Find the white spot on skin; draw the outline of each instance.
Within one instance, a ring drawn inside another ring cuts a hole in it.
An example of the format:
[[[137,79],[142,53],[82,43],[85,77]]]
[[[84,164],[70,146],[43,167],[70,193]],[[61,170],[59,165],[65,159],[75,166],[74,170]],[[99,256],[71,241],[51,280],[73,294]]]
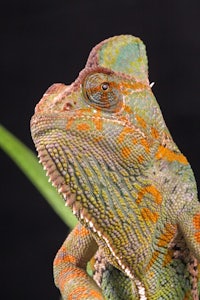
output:
[[[90,221],[89,222],[89,227],[93,229],[94,229],[93,223]]]
[[[53,187],[57,187],[57,186],[53,181],[52,183],[50,179],[49,182],[51,182]]]
[[[77,210],[76,211],[75,206],[72,207],[73,214],[76,214]]]
[[[58,193],[61,194],[62,192],[62,188],[61,186],[58,190]]]
[[[99,231],[97,231],[98,236],[101,237],[102,237],[101,232]]]
[[[83,219],[84,219],[84,217],[82,213],[80,213],[80,218]]]

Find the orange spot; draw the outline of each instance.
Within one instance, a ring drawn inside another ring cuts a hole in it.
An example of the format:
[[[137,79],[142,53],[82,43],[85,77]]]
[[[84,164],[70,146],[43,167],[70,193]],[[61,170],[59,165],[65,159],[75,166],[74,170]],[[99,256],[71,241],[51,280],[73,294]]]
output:
[[[140,82],[136,82],[131,84],[132,89],[137,90],[147,89],[146,88],[148,87],[146,85]]]
[[[89,287],[82,286],[78,286],[69,294],[67,299],[70,300],[75,300],[73,299],[80,300],[87,297],[89,300],[89,298],[102,299],[102,295],[98,291],[94,290]]]
[[[124,109],[124,111],[131,114],[133,112],[131,108],[129,106],[125,106]]]
[[[141,189],[139,193],[138,192],[138,197],[136,201],[137,205],[138,204],[142,201],[142,199],[146,193],[147,193],[151,194],[154,198],[156,203],[159,204],[163,203],[162,202],[162,197],[160,193],[156,188],[156,187],[152,185],[148,185],[150,186],[147,186]]]
[[[103,129],[103,124],[101,119],[95,119],[97,120],[94,119],[93,121],[95,125],[97,130],[100,131]]]
[[[147,221],[152,221],[150,222],[156,223],[158,219],[159,216],[157,212],[152,212],[150,209],[146,208],[142,208],[141,210],[141,214],[144,220]]]
[[[144,162],[144,156],[140,155],[137,157],[138,162],[141,164]]]
[[[72,125],[79,117],[84,116],[84,113],[88,113],[91,112],[91,109],[87,108],[83,108],[85,109],[82,109],[76,112],[76,118],[74,119],[73,117],[69,118],[66,124],[66,129],[69,130]]]
[[[125,146],[126,147],[123,147],[121,151],[121,156],[122,154],[123,158],[128,158],[129,157],[131,153],[131,149],[130,148]]]
[[[198,213],[194,215],[193,220],[194,227],[197,229],[200,229],[200,213]]]
[[[63,263],[69,263],[76,264],[77,260],[76,257],[75,257],[71,255],[66,254],[66,252],[65,248],[66,247],[61,247],[60,252],[61,250],[62,255],[57,255],[55,259],[54,260],[54,264],[55,266]],[[63,248],[63,250],[61,249]]]
[[[168,249],[167,253],[166,253],[163,261],[163,265],[164,267],[172,261],[173,253],[173,251],[169,249]]]
[[[123,94],[127,95],[128,94],[131,92],[132,94],[132,90],[136,91],[140,91],[148,88],[147,85],[144,84],[140,82],[129,83],[127,82],[123,82],[120,86],[120,87],[123,91]]]
[[[193,219],[193,223],[196,230],[197,230],[199,231],[195,233],[194,236],[197,242],[200,243],[200,214],[198,211],[198,213],[194,215]]]
[[[145,149],[148,154],[150,150],[149,145],[146,139],[141,139],[140,142]]]
[[[75,279],[80,279],[87,278],[87,275],[85,271],[76,267],[77,266],[67,266],[66,268],[62,269],[58,276],[59,276],[57,280],[58,280],[59,288],[62,290],[64,290],[66,283],[67,285],[69,281]]]
[[[101,141],[102,139],[103,141],[103,136],[98,136],[100,137],[96,137],[92,140],[97,143]]]
[[[146,128],[146,123],[144,119],[138,115],[136,115],[136,118],[138,122],[142,128]]]
[[[96,298],[102,299],[102,294],[101,296],[100,292],[94,290],[90,290],[90,295]],[[82,299],[82,298],[81,297],[81,299]]]
[[[158,139],[159,138],[159,134],[157,130],[157,128],[156,130],[153,126],[151,129],[151,134],[153,138]]]
[[[197,242],[200,243],[200,232],[196,232],[198,233],[194,233],[196,234],[194,235]]]
[[[81,108],[76,114],[78,113],[80,117],[81,116],[82,116],[86,113],[90,113],[91,112],[91,108]]]
[[[66,124],[66,130],[69,130],[72,125],[74,121],[73,117],[72,119],[71,117]]]
[[[134,129],[133,128],[125,127],[120,133],[117,140],[119,143],[122,143],[124,140],[127,134],[131,134],[134,133]]]
[[[149,274],[149,278],[152,278],[156,275],[155,274],[152,270]]]
[[[97,130],[101,131],[103,128],[103,123],[101,118],[100,118],[102,113],[101,112],[99,109],[95,115],[95,119],[94,117],[93,122],[95,125]]]
[[[176,153],[169,149],[164,147],[164,146],[160,145],[162,146],[159,146],[158,150],[155,156],[156,159],[161,159],[163,158],[169,161],[170,162],[177,161],[183,164],[188,164],[188,162],[184,155],[180,153]]]
[[[164,230],[164,231],[160,236],[157,244],[159,247],[163,247],[167,246],[174,236],[176,232],[177,228],[175,225],[168,223],[166,223]]]
[[[75,235],[80,237],[84,237],[88,235],[89,234],[89,230],[87,229],[83,226],[81,227],[78,226],[74,228],[73,233]]]
[[[159,253],[160,252],[156,251],[154,252],[153,252],[152,256],[146,268],[146,271],[148,271],[152,266],[158,258],[159,254]]]
[[[129,121],[126,116],[118,116],[118,121],[122,122],[126,122],[124,123],[128,122],[129,122]],[[133,130],[133,129],[132,128],[132,130]]]
[[[81,123],[77,125],[77,130],[82,131],[86,131],[90,130],[90,126],[86,123]]]
[[[137,138],[133,138],[132,140],[133,144],[137,144],[138,143],[138,139]]]

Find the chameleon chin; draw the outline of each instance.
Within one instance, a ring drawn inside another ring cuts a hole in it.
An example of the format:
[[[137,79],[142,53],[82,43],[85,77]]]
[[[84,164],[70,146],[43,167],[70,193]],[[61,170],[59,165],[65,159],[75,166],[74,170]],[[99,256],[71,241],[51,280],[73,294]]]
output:
[[[42,164],[46,170],[51,181],[80,222],[69,235],[56,255],[54,262],[54,278],[64,300],[71,299],[98,300],[102,299],[117,300],[121,299],[128,300],[198,300],[200,291],[200,204],[197,198],[196,185],[192,170],[186,158],[180,151],[174,142],[167,128],[158,104],[152,92],[148,77],[148,67],[145,47],[141,39],[128,35],[119,35],[103,41],[92,49],[85,67],[72,85],[55,84],[48,89],[36,107],[31,122],[32,136]],[[94,256],[95,260],[93,268],[93,278],[86,273],[86,265]]]

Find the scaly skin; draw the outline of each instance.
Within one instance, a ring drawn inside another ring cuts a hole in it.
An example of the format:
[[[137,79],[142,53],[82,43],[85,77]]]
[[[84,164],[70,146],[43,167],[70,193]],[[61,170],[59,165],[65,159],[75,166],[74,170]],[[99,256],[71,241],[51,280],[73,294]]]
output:
[[[121,35],[103,41],[92,50],[85,68],[72,85],[55,84],[49,88],[36,107],[31,123],[32,136],[39,154],[40,160],[52,182],[63,196],[67,205],[71,207],[80,222],[67,238],[54,260],[54,271],[55,281],[64,299],[136,299],[167,299],[180,300],[199,299],[200,281],[199,269],[200,253],[200,205],[198,201],[195,180],[190,166],[187,160],[174,143],[166,126],[159,107],[149,85],[145,47],[141,40],[129,35]],[[86,272],[86,264],[96,254],[94,278],[89,277]]]

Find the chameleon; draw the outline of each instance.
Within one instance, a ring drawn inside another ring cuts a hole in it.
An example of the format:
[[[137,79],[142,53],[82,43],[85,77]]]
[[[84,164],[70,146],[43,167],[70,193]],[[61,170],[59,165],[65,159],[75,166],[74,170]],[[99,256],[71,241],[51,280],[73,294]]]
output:
[[[66,85],[61,83],[53,84],[45,93],[37,105],[31,121],[31,133],[41,162],[51,181],[78,219],[78,223],[67,237],[54,259],[54,277],[63,299],[101,300],[105,299],[146,300],[198,300],[200,293],[200,204],[198,200],[196,183],[190,164],[174,142],[167,128],[159,106],[154,96],[148,77],[148,65],[145,45],[140,39],[131,35],[119,35],[107,39],[101,42],[92,49],[85,67],[72,84]],[[88,261],[92,265],[93,275],[89,276],[86,270]]]

